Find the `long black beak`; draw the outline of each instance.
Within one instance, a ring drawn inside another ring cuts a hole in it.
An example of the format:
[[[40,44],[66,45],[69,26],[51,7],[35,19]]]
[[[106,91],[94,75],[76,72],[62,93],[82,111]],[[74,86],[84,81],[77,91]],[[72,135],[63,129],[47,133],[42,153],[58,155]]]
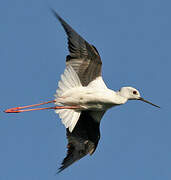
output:
[[[148,101],[141,97],[137,100],[140,100],[147,103],[152,105],[158,108],[161,108],[159,106],[152,103]]]

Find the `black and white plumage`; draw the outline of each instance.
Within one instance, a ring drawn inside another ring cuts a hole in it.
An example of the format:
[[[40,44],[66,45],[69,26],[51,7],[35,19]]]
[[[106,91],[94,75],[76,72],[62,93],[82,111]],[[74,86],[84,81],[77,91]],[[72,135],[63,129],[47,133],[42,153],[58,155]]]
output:
[[[59,169],[59,173],[60,172],[76,161],[88,154],[92,155],[94,151],[95,151],[98,144],[99,138],[100,140],[100,135],[99,122],[96,122],[92,117],[89,112],[90,111],[82,111],[79,119],[73,131],[71,133],[68,128],[67,131],[67,136],[68,142],[67,149],[68,147],[67,155],[64,160],[63,159],[62,165]]]
[[[101,74],[102,62],[99,54],[95,47],[87,42],[69,26],[55,11],[53,11],[54,15],[58,18],[62,25],[68,37],[68,48],[70,53],[66,58],[66,66],[71,65],[74,70],[77,74],[83,86],[87,86],[90,82],[101,76]]]
[[[67,134],[68,144],[67,148],[68,148],[67,156],[65,157],[59,170],[60,172],[75,162],[83,157],[88,154],[92,155],[95,151],[99,141],[100,137],[100,129],[99,131],[100,122],[105,112],[110,108],[118,105],[125,104],[129,100],[140,100],[150,104],[159,108],[160,107],[142,98],[138,90],[132,87],[123,87],[118,91],[114,91],[108,88],[103,81],[101,73],[102,69],[102,62],[99,54],[96,48],[92,45],[91,45],[86,41],[69,26],[56,12],[52,10],[52,11],[55,16],[61,23],[67,35],[68,39],[68,48],[70,53],[66,58],[66,68],[64,72],[61,76],[61,79],[58,83],[58,88],[55,95],[55,100],[37,104],[12,108],[5,110],[6,113],[16,113],[28,111],[48,109],[55,109],[55,112],[58,114],[66,128]],[[28,108],[42,105],[55,102],[56,106],[54,107],[38,108],[28,109]]]
[[[74,69],[78,76],[81,82],[82,86],[87,86],[90,82],[94,80],[98,77],[101,77],[101,69],[102,63],[98,52],[94,46],[89,44],[66,23],[55,11],[53,11],[54,15],[58,18],[67,34],[68,38],[68,47],[70,54],[66,58],[66,66],[70,65]],[[99,128],[100,122],[97,122],[92,115],[91,116],[92,111],[82,111],[80,115],[79,119],[73,131],[71,133],[68,128],[66,129],[67,133],[68,143],[67,147],[68,149],[67,155],[63,161],[61,166],[59,172],[63,170],[76,161],[88,154],[93,154],[98,144],[100,137],[100,132]],[[104,112],[101,113],[104,114]]]
[[[117,105],[125,104],[129,100],[140,100],[148,103],[154,106],[159,107],[159,106],[153,104],[148,101],[143,99],[140,95],[139,91],[134,88],[130,87],[124,87],[116,92],[112,90],[107,88],[102,78],[102,62],[99,54],[96,48],[92,45],[87,42],[68,25],[56,12],[52,10],[52,11],[55,16],[61,23],[67,35],[68,39],[68,47],[70,54],[66,58],[66,68],[58,84],[59,87],[55,96],[55,104],[61,105],[65,108],[61,109],[56,109],[55,112],[58,113],[62,121],[66,128],[67,134],[68,144],[67,149],[68,147],[67,155],[64,159],[60,168],[59,167],[59,172],[60,172],[75,162],[83,157],[88,154],[92,155],[96,149],[100,138],[100,132],[99,128],[101,119],[106,111],[110,108]],[[70,106],[75,109],[68,109],[64,106]]]

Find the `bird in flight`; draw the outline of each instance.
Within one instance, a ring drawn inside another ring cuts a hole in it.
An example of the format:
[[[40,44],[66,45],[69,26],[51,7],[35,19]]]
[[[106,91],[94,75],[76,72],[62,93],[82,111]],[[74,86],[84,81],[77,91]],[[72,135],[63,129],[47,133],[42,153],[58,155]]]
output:
[[[103,116],[107,110],[115,106],[125,104],[129,100],[138,100],[143,101],[152,105],[159,108],[160,107],[148,101],[141,97],[139,91],[132,87],[123,87],[118,91],[114,91],[108,88],[105,84],[102,77],[102,62],[99,54],[96,48],[85,40],[68,24],[53,10],[52,11],[55,16],[60,22],[64,29],[67,35],[68,39],[68,43],[69,55],[66,56],[66,68],[64,72],[61,76],[61,79],[58,83],[58,88],[56,92],[54,100],[37,104],[19,107],[11,108],[4,111],[7,113],[16,113],[28,111],[48,109],[54,109],[61,119],[66,128],[66,133],[68,141],[67,150],[67,154],[62,163],[60,168],[58,172],[60,172],[69,166],[83,157],[88,154],[92,155],[95,151],[99,141],[100,137],[100,132],[99,128],[100,122]],[[53,107],[38,108],[28,109],[28,108],[41,105],[47,104],[49,103],[53,103],[56,105]]]

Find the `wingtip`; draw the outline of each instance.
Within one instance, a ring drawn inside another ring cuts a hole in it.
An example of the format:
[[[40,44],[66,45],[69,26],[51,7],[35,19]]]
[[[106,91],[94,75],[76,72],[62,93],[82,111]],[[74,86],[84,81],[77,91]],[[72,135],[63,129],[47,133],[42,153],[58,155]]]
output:
[[[72,163],[70,164],[66,164],[65,160],[67,159],[65,157],[57,171],[57,174],[61,173],[62,171],[69,167]]]
[[[64,162],[64,160],[61,164],[61,165],[58,169],[56,174],[59,174],[60,173],[67,168],[69,168],[67,167],[71,165],[65,165]]]
[[[61,18],[57,12],[52,8],[50,8],[51,11],[54,16],[60,21],[61,21]]]
[[[56,11],[52,8],[50,8],[51,11],[54,16],[57,17],[59,16]]]
[[[64,169],[61,165],[60,169],[59,167],[56,174],[60,174]]]

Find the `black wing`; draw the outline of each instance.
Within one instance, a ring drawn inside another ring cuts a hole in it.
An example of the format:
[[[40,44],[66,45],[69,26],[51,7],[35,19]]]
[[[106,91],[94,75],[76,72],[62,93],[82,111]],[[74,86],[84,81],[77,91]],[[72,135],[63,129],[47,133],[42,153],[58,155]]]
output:
[[[73,163],[80,159],[86,155],[89,154],[91,155],[95,151],[98,144],[98,142],[100,138],[100,129],[99,131],[100,120],[99,122],[92,117],[91,112],[92,111],[82,111],[79,119],[72,133],[67,129],[67,134],[68,142],[67,149],[68,147],[67,155],[64,159],[58,172],[60,172],[69,166]],[[104,113],[103,111],[99,119],[101,119]]]
[[[71,26],[69,26],[53,9],[52,11],[53,13],[58,19],[62,25],[64,29],[67,34],[68,38],[68,48],[70,53],[71,54],[67,56],[66,61],[66,65],[71,65],[78,75],[83,86],[86,86],[92,81],[98,77],[101,76],[101,68],[102,64],[100,56],[96,48],[92,45],[91,45],[87,42],[78,34],[73,30]]]

